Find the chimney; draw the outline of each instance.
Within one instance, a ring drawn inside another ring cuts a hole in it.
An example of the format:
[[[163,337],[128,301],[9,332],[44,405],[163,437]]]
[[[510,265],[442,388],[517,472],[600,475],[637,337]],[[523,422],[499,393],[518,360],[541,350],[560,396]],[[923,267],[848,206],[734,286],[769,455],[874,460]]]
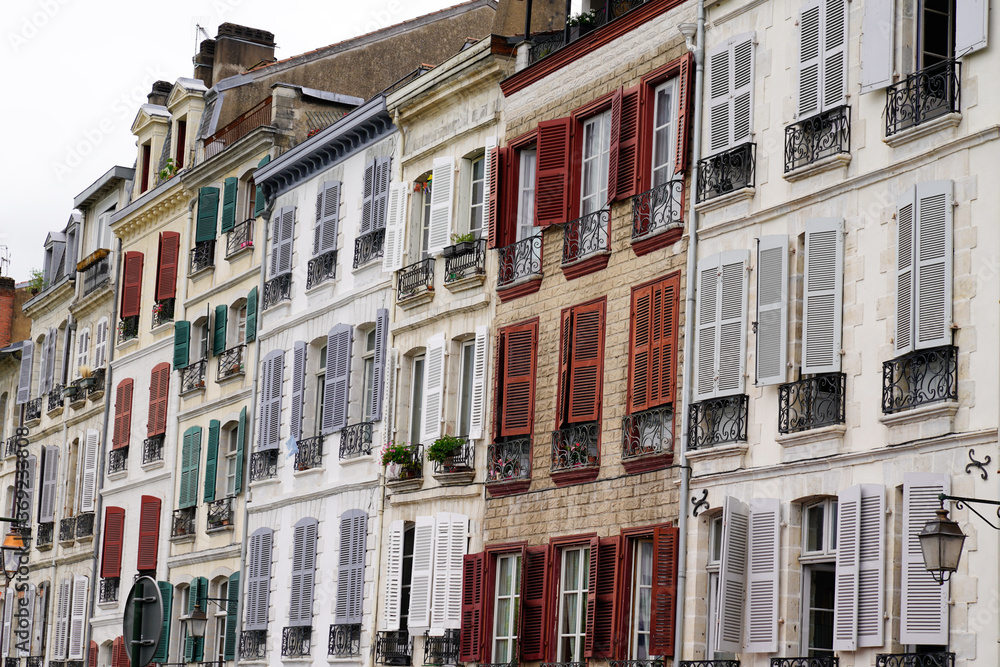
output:
[[[219,26],[215,41],[212,71],[212,83],[217,82],[229,77],[244,73],[248,69],[263,62],[273,62],[275,45],[273,33],[262,30],[230,23],[224,23]]]
[[[4,276],[0,277],[0,348],[4,348],[8,346],[13,342],[12,338],[14,321],[15,297],[15,282],[13,278]]]
[[[214,39],[207,39],[200,42],[199,51],[193,58],[194,68],[194,78],[202,81],[209,89],[213,84],[213,80],[212,76],[214,61],[215,47],[216,43]]]
[[[169,82],[161,80],[154,82],[151,91],[147,96],[148,103],[154,105],[165,106],[169,94],[172,89],[172,85]]]

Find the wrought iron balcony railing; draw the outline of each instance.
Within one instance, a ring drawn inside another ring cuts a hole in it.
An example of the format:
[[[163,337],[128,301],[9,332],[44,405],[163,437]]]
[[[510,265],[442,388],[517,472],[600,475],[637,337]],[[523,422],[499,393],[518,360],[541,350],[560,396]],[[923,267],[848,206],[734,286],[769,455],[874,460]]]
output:
[[[648,659],[646,660],[609,660],[609,667],[667,667],[664,659]]]
[[[85,402],[87,396],[83,383],[83,378],[78,378],[66,386],[64,390],[64,394],[69,400],[71,406],[78,406]]]
[[[889,414],[937,402],[958,400],[957,376],[958,372],[958,349],[954,346],[944,346],[936,348],[917,350],[883,363],[882,412]]]
[[[59,525],[59,542],[74,542],[76,535],[76,517],[68,517],[60,520]]]
[[[599,458],[598,442],[599,430],[597,422],[591,422],[580,424],[573,424],[552,433],[552,450],[551,471],[556,472],[582,467],[598,466]]]
[[[26,662],[26,667],[44,667],[44,656],[28,656],[25,658]]]
[[[837,154],[850,152],[850,106],[843,105],[812,116],[785,127],[784,172],[787,173]]]
[[[903,80],[886,88],[886,105],[885,109],[886,127],[886,137],[892,136],[900,132],[961,109],[960,99],[961,91],[961,63],[954,60],[946,60],[909,75]]]
[[[30,400],[26,403],[25,414],[25,421],[40,420],[42,411],[42,396]]]
[[[402,463],[393,463],[388,466],[387,475],[387,481],[398,481],[418,479],[422,478],[423,474],[423,446],[420,444],[410,444],[405,446],[408,451],[408,457],[406,461]]]
[[[201,389],[205,388],[207,365],[207,359],[201,359],[191,363],[180,370],[180,381],[181,379],[180,394],[183,395]]]
[[[155,302],[152,312],[152,329],[161,325],[174,320],[175,298],[165,299]]]
[[[229,496],[224,498],[218,499],[207,503],[207,529],[216,529],[234,525],[235,509],[235,496]]]
[[[540,667],[587,667],[587,663],[584,661],[582,662],[549,662],[547,663],[543,662]]]
[[[291,300],[291,291],[292,273],[285,273],[280,275],[273,277],[265,283],[262,309],[265,310],[283,301],[287,301]]]
[[[215,240],[196,242],[195,247],[190,252],[190,273],[195,274],[203,270],[213,267],[215,258]]]
[[[361,624],[332,624],[329,629],[328,650],[328,657],[348,657],[360,655],[361,637]]]
[[[434,287],[434,258],[428,258],[405,267],[399,271],[397,279],[397,300],[400,301],[433,291]]]
[[[39,523],[37,527],[36,542],[36,546],[39,548],[52,546],[54,535],[54,522],[46,522],[44,523]]]
[[[411,666],[413,647],[412,640],[407,631],[382,631],[377,634],[375,640],[375,660],[376,664],[395,666]]]
[[[819,374],[820,375],[779,386],[779,433],[785,434],[809,430],[845,422],[845,395],[846,375],[842,373]]]
[[[241,632],[240,639],[239,654],[240,660],[263,660],[266,656],[267,629],[262,630],[248,630]]]
[[[339,458],[343,460],[371,454],[373,438],[373,422],[369,421],[349,425],[341,429]]]
[[[748,409],[748,395],[742,394],[707,400],[692,404],[689,409],[690,429],[687,450],[697,450],[725,443],[747,441]]]
[[[111,266],[110,255],[105,257],[89,265],[83,272],[83,295],[86,296],[104,284],[109,280],[111,272]]]
[[[499,249],[499,265],[498,287],[502,288],[533,275],[541,275],[542,269],[542,235],[539,233],[533,236],[514,243]]]
[[[120,577],[109,577],[107,578],[101,578],[99,592],[99,602],[104,603],[117,602],[119,598],[120,582]]]
[[[673,448],[674,413],[672,406],[661,406],[622,417],[622,460],[629,460],[671,452]]]
[[[277,469],[278,449],[269,449],[271,450],[256,451],[251,454],[250,465],[250,482],[273,478],[277,476]]]
[[[632,197],[633,219],[631,237],[634,242],[653,236],[663,231],[683,227],[684,195],[684,178],[676,178]]]
[[[143,447],[142,464],[147,464],[163,460],[163,447],[165,438],[165,434],[155,435],[144,440]]]
[[[47,399],[47,411],[51,412],[63,408],[64,389],[63,385],[57,383],[48,394]]]
[[[221,352],[218,358],[217,381],[218,383],[236,376],[244,374],[244,352],[247,345],[241,344]]]
[[[335,279],[336,275],[337,259],[337,250],[332,250],[313,258],[308,261],[306,289],[310,289],[327,281]]]
[[[678,662],[678,667],[740,667],[740,660],[688,660]]]
[[[384,251],[385,228],[369,232],[360,236],[355,239],[353,268],[356,269],[376,259],[383,257]]]
[[[484,238],[472,242],[471,249],[458,252],[451,256],[445,255],[444,284],[453,283],[466,278],[485,275],[485,254],[486,242]]]
[[[241,139],[257,128],[270,125],[271,121],[271,115],[272,97],[269,96],[216,132],[204,140],[204,160],[210,159]]]
[[[139,315],[123,318],[118,322],[117,329],[117,341],[119,344],[138,338],[139,328]]]
[[[488,483],[520,481],[530,479],[531,473],[531,441],[529,437],[513,438],[489,444],[487,450],[486,479]]]
[[[431,636],[425,632],[424,637],[424,665],[455,665],[459,664],[460,646],[460,630],[448,629],[443,636]]]
[[[106,386],[106,369],[102,367],[93,371],[91,376],[92,382],[87,390],[89,398],[95,399],[104,393]],[[86,377],[85,380],[84,385],[86,385]]]
[[[252,218],[236,224],[227,234],[226,249],[226,258],[232,257],[243,250],[253,247],[253,230],[254,220]]]
[[[172,538],[195,536],[196,526],[197,506],[174,509],[171,534]]]
[[[568,222],[564,227],[564,238],[562,258],[562,265],[567,265],[610,250],[610,208],[604,208]]]
[[[312,469],[321,467],[322,463],[323,449],[323,443],[324,437],[321,435],[311,438],[302,439],[298,443],[298,450],[295,456],[295,469],[300,471]]]
[[[311,649],[311,626],[291,626],[283,628],[281,654],[284,657],[301,657],[310,655]]]
[[[822,657],[814,656],[812,657],[795,657],[771,658],[769,667],[839,667],[839,658],[835,656],[826,656]]]
[[[464,472],[474,468],[475,454],[475,449],[474,442],[466,436],[462,436],[464,440],[463,444],[459,446],[453,455],[441,461],[434,461],[434,474],[445,474],[457,472]]]
[[[876,654],[876,667],[954,667],[956,655],[952,652],[931,652],[925,653]]]
[[[127,470],[129,449],[128,445],[120,447],[114,448],[109,452],[108,459],[108,474],[113,474],[123,472]]]
[[[534,43],[529,52],[529,63],[532,64],[570,44],[624,15],[636,7],[643,4],[648,0],[609,0],[602,8],[592,11],[585,20],[581,21],[576,25],[548,36],[532,38]]]
[[[94,513],[82,513],[76,516],[76,537],[81,538],[92,537],[94,532]]]
[[[18,450],[18,441],[15,436],[11,436],[5,441],[4,450],[4,454],[5,458],[9,458],[15,456]]]
[[[698,164],[698,180],[697,199],[698,203],[755,185],[755,165],[756,143],[745,143],[736,147],[701,160]]]

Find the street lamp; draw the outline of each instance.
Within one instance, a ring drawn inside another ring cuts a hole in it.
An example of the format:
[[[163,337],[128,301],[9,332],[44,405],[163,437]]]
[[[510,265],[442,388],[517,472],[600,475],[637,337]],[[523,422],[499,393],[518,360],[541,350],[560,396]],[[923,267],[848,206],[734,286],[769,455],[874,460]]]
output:
[[[9,585],[19,569],[18,564],[9,569],[8,562],[13,553],[20,553],[25,547],[25,540],[18,527],[14,527],[5,537],[0,547],[0,561],[2,561],[2,571],[5,579],[5,583]]]
[[[952,574],[957,570],[960,560],[963,544],[966,538],[959,525],[948,517],[948,511],[944,508],[942,499],[942,507],[936,511],[936,518],[928,521],[918,536],[926,569],[930,572],[935,581],[942,585],[949,580]]]
[[[198,638],[204,638],[206,634],[208,619],[206,613],[201,608],[200,604],[196,604],[194,610],[186,617],[181,619],[186,631],[187,636]]]

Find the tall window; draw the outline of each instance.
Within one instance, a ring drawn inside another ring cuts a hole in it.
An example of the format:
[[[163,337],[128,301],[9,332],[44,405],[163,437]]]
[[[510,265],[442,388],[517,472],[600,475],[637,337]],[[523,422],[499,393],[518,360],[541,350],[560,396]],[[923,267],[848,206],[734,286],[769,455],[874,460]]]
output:
[[[235,345],[241,345],[245,343],[247,312],[247,307],[244,302],[237,311],[237,328]]]
[[[485,156],[471,160],[470,212],[469,229],[478,239],[482,226],[484,213],[485,191]]]
[[[652,187],[656,187],[671,180],[675,171],[674,166],[675,144],[677,136],[677,79],[670,79],[656,86],[654,93],[654,109],[652,159]]]
[[[735,659],[735,654],[715,651],[716,639],[716,621],[719,611],[719,578],[722,548],[723,518],[721,514],[709,520],[709,551],[707,567],[709,584],[708,595],[707,639],[706,656],[717,660]]]
[[[322,417],[325,393],[325,383],[327,359],[327,346],[323,345],[320,350],[319,361],[319,369],[317,373],[316,390],[315,421],[314,435],[320,435],[322,431]]]
[[[218,466],[225,471],[225,477],[224,484],[225,492],[227,497],[235,495],[237,475],[237,463],[236,456],[238,448],[238,426],[234,424],[222,433],[224,436],[223,441],[225,445],[225,466]]]
[[[216,610],[215,614],[216,620],[216,630],[215,634],[216,646],[215,654],[217,664],[221,665],[225,663],[225,653],[227,614],[228,604],[215,604]],[[218,591],[217,598],[221,600],[228,600],[228,596],[229,584],[228,579],[223,579],[218,585]]]
[[[472,408],[472,392],[475,358],[475,340],[470,340],[462,343],[461,352],[461,365],[459,397],[459,412],[457,420],[458,434],[466,437],[470,432]]]
[[[495,663],[512,663],[518,655],[518,643],[520,596],[521,582],[520,584],[521,559],[519,554],[507,554],[496,557],[496,597],[494,613],[494,625],[492,658]]]
[[[365,334],[365,346],[363,354],[363,417],[362,421],[372,421],[372,416],[371,411],[372,409],[374,385],[374,373],[375,363],[374,358],[376,343],[376,331],[374,327]]]
[[[607,201],[608,170],[609,164],[611,125],[611,112],[609,110],[583,121],[581,194],[580,215],[583,216],[601,209]]]
[[[401,585],[400,594],[400,623],[399,628],[402,633],[408,629],[408,613],[410,605],[410,594],[412,579],[414,542],[415,538],[415,528],[414,524],[408,524],[404,530]]]
[[[141,146],[141,188],[140,193],[146,192],[149,188],[150,181],[151,155],[151,145],[147,142]]]
[[[256,217],[254,215],[256,203],[256,185],[253,176],[247,178],[244,188],[243,202],[244,204],[244,215],[242,219],[245,221],[252,220]]]
[[[633,598],[631,606],[630,623],[630,653],[633,660],[647,660],[650,656],[650,631],[653,577],[653,542],[647,538],[634,543],[633,579],[632,586]]]
[[[517,239],[519,241],[534,235],[535,231],[534,227],[535,185],[536,157],[538,152],[534,149],[520,151],[519,156],[520,163],[519,176],[519,185]]]
[[[421,431],[423,404],[423,389],[424,381],[425,359],[424,355],[414,356],[412,363],[411,386],[411,403],[410,428],[409,435],[411,444],[419,442]]]
[[[802,649],[810,657],[833,657],[835,569],[837,530],[837,498],[830,498],[803,507],[803,523],[802,530],[803,540],[800,561],[803,567],[803,596]]]
[[[429,246],[430,218],[431,214],[432,182],[428,179],[424,185],[421,202],[420,214],[421,226],[420,247],[421,259],[426,259],[430,257],[428,250]]]
[[[563,549],[561,556],[561,579],[557,636],[558,640],[558,662],[584,662],[584,647],[586,635],[587,599],[589,580],[590,547],[578,547]]]
[[[4,392],[0,397],[0,442],[5,441],[6,428],[8,393]]]
[[[923,0],[918,19],[920,23],[919,30],[921,44],[919,52],[920,59],[919,68],[924,69],[954,57],[955,27],[955,0]]]
[[[97,218],[97,223],[95,226],[94,249],[110,249],[111,243],[110,220],[113,212],[113,208],[100,214]]]
[[[176,124],[176,137],[174,165],[177,170],[181,170],[184,166],[186,151],[186,119],[182,120],[178,120]]]

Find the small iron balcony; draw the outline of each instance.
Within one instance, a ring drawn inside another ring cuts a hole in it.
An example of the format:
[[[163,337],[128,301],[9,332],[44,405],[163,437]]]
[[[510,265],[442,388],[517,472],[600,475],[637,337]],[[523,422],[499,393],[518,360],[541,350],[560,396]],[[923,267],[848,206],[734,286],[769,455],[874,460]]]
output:
[[[94,529],[94,521],[95,517],[94,513],[82,513],[76,516],[76,538],[80,539],[81,538],[93,537]]]
[[[485,239],[482,239],[453,246],[455,252],[449,253],[446,248],[444,281],[446,285],[457,282],[466,278],[485,275],[485,251],[486,243]]]
[[[54,535],[54,522],[46,522],[42,523],[38,523],[36,538],[36,547],[40,549],[44,547],[48,548],[52,546]]]
[[[882,412],[889,414],[933,403],[958,400],[957,376],[958,372],[958,348],[954,346],[941,347],[917,350],[883,363]]]
[[[406,446],[408,453],[408,459],[402,463],[393,463],[388,466],[387,477],[387,481],[391,482],[395,481],[412,480],[422,478],[423,466],[423,446],[420,444],[411,444]]]
[[[691,451],[731,442],[744,442],[747,438],[748,410],[748,396],[744,394],[716,398],[692,404],[689,409],[690,430],[687,448]]]
[[[284,657],[300,657],[309,656],[311,651],[311,626],[291,626],[283,628],[281,655]]]
[[[244,355],[246,344],[241,344],[221,352],[218,358],[217,382],[221,382],[228,379],[244,374]]]
[[[535,275],[541,275],[542,271],[542,233],[532,236],[499,249],[499,265],[498,287],[503,288],[511,285],[522,279]]]
[[[369,421],[348,425],[341,430],[339,456],[340,460],[355,458],[359,456],[371,454],[373,438],[373,422]]]
[[[622,462],[670,453],[673,449],[674,412],[672,406],[667,405],[653,408],[622,417]]]
[[[75,540],[76,534],[76,517],[68,517],[60,520],[59,525],[59,541],[62,543],[71,543]]]
[[[236,224],[231,231],[227,232],[226,253],[225,258],[229,258],[246,249],[253,247],[253,228],[254,220],[252,218]]]
[[[277,476],[277,469],[278,449],[269,449],[271,450],[256,451],[251,454],[250,465],[250,482],[273,478]]]
[[[424,665],[455,665],[459,664],[460,646],[460,630],[448,629],[443,636],[431,636],[426,632],[424,636]]]
[[[432,258],[428,258],[402,268],[397,274],[397,301],[403,301],[434,291],[434,265],[436,261]]]
[[[207,367],[207,359],[201,359],[191,363],[180,370],[180,377],[181,383],[179,395],[184,395],[205,388],[205,384]]]
[[[562,259],[561,265],[565,266],[598,254],[610,251],[610,208],[604,208],[568,222],[564,227],[564,237]]]
[[[533,44],[529,52],[529,64],[532,64],[572,43],[615,20],[623,16],[633,9],[642,5],[649,0],[616,0],[612,2],[606,2],[603,7],[594,10],[577,18],[574,26],[569,20],[565,29],[547,36],[532,36]]]
[[[91,378],[84,378],[83,386],[87,387],[88,398],[95,400],[104,394],[106,387],[106,369],[102,367],[97,369],[92,372]],[[90,380],[89,387],[87,380]]]
[[[384,248],[385,228],[366,233],[356,238],[354,250],[353,268],[355,269],[384,256]]]
[[[273,277],[265,283],[263,299],[262,310],[266,310],[275,305],[283,301],[291,300],[291,291],[292,273],[285,273],[280,275]]]
[[[599,465],[599,456],[598,443],[599,427],[597,422],[591,422],[580,424],[573,424],[552,433],[552,452],[551,471],[556,472],[581,467],[591,467]]]
[[[786,434],[814,429],[845,422],[845,393],[846,375],[842,373],[819,374],[813,377],[779,386],[779,433]]]
[[[784,172],[788,173],[833,155],[850,152],[850,106],[843,105],[804,119],[785,128],[784,163]]]
[[[182,508],[173,511],[173,518],[171,536],[173,538],[187,537],[195,535],[196,526],[197,506]]]
[[[876,654],[876,667],[954,667],[956,655],[952,652],[932,652],[928,653]]]
[[[113,448],[108,455],[108,474],[113,474],[126,471],[128,466],[128,462],[129,446],[125,446]]]
[[[411,665],[413,648],[412,640],[407,631],[382,631],[377,634],[375,640],[375,660],[376,664],[402,667]]]
[[[251,630],[243,631],[240,636],[239,657],[241,661],[260,660],[264,660],[266,655],[267,629],[262,630]]]
[[[175,299],[171,298],[155,302],[152,311],[152,329],[161,325],[174,320]]]
[[[834,656],[822,657],[797,657],[771,658],[769,667],[839,667],[839,658]]]
[[[223,528],[234,525],[235,507],[235,496],[229,496],[224,498],[219,499],[207,502],[207,529],[211,530],[216,529]]]
[[[143,449],[142,464],[147,464],[163,460],[163,448],[165,437],[165,433],[160,435],[152,436],[144,440],[143,445]]]
[[[329,629],[328,650],[328,657],[348,657],[360,655],[361,635],[361,624],[332,624]]]
[[[295,456],[295,469],[300,471],[318,468],[322,466],[323,447],[324,437],[321,435],[312,438],[308,438],[298,441],[298,451]]]
[[[99,592],[99,602],[104,603],[117,602],[119,598],[120,582],[120,577],[101,578]]]
[[[190,274],[195,274],[209,268],[214,267],[215,251],[215,240],[197,242],[195,246],[190,252]]]
[[[950,113],[960,111],[961,82],[961,63],[954,60],[946,60],[909,75],[906,79],[886,88],[886,105],[885,109],[886,127],[886,137],[892,136],[902,131],[922,124]]]
[[[63,408],[64,388],[62,384],[56,384],[48,394],[47,397],[47,412],[51,413],[55,411]]]
[[[687,661],[681,661],[678,663],[678,667],[740,667],[740,660],[689,660]]]
[[[138,338],[139,328],[139,315],[122,318],[118,323],[117,328],[117,341],[119,344]]]
[[[313,258],[308,261],[306,289],[310,289],[329,280],[333,280],[336,276],[337,256],[337,250],[332,250]]]
[[[26,403],[25,414],[25,421],[28,422],[42,419],[41,418],[43,398],[40,396],[30,400]]]
[[[684,195],[684,178],[676,178],[632,197],[633,219],[631,236],[633,243],[653,236],[668,229],[683,227]]]
[[[433,471],[435,475],[442,474],[446,474],[471,470],[474,466],[475,448],[473,441],[465,437],[464,442],[458,447],[453,455],[444,459],[443,461],[433,461],[434,466]]]
[[[111,267],[110,256],[107,255],[86,267],[83,272],[83,297],[89,294],[109,281]]]
[[[698,203],[746,188],[755,187],[755,165],[756,143],[745,143],[731,149],[703,159],[698,162],[698,187],[696,199]]]
[[[512,438],[489,444],[487,450],[486,478],[488,483],[520,481],[530,479],[531,473],[531,441],[529,437]]]

